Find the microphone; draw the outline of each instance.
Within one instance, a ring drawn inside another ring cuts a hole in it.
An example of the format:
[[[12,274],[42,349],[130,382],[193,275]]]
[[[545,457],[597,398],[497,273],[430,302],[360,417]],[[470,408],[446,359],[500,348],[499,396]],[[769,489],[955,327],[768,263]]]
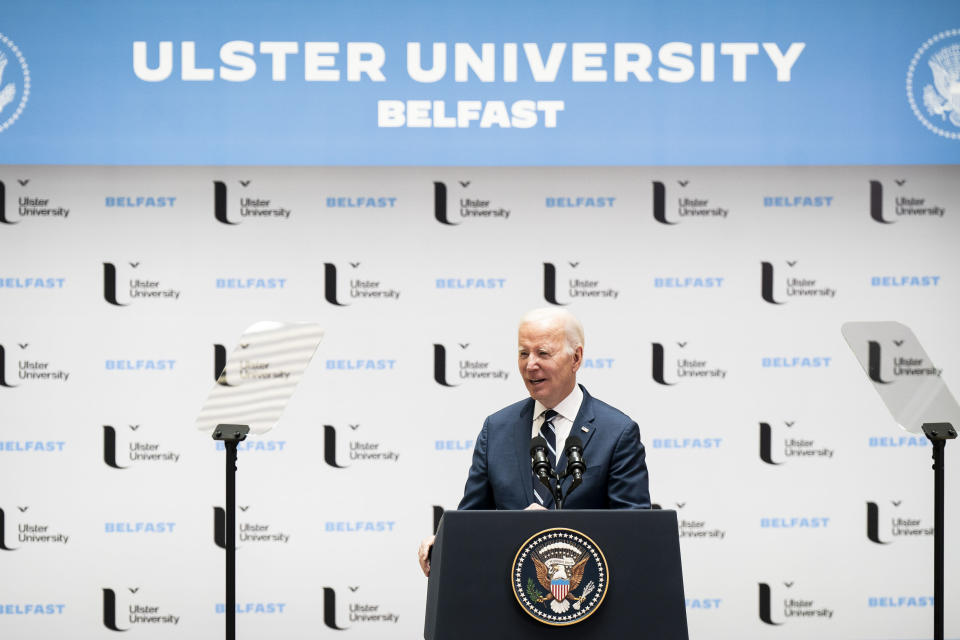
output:
[[[567,438],[564,447],[564,452],[567,458],[567,464],[566,475],[573,475],[573,481],[567,492],[567,496],[581,483],[583,474],[586,470],[586,465],[582,456],[583,444],[579,437],[572,435]]]
[[[530,448],[531,462],[533,473],[539,478],[541,482],[549,486],[549,478],[552,471],[550,462],[547,453],[547,442],[542,436],[538,436],[532,439]]]

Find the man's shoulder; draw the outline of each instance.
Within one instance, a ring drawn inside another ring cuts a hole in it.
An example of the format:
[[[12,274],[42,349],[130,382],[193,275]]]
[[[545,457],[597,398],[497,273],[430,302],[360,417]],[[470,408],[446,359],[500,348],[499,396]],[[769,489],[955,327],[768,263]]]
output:
[[[596,417],[601,418],[608,423],[612,422],[619,423],[631,424],[635,421],[624,412],[609,404],[595,397],[588,394],[584,388],[584,404],[589,403],[589,407]]]
[[[499,424],[505,422],[512,422],[522,417],[525,412],[530,411],[532,420],[532,408],[534,401],[530,398],[526,398],[501,409],[488,416],[486,421],[490,424]]]

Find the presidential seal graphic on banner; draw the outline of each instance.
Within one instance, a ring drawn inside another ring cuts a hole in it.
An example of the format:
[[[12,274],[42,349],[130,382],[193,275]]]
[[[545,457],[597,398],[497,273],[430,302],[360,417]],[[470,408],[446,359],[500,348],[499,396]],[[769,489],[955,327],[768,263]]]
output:
[[[941,136],[960,141],[960,29],[952,29],[940,33],[927,40],[916,52],[909,65],[907,77],[907,96],[913,113],[928,129]]]
[[[514,595],[524,611],[537,620],[549,625],[561,626],[579,623],[595,612],[605,597],[609,581],[609,572],[603,553],[593,540],[584,534],[573,529],[553,528],[538,532],[523,544],[515,557],[511,571],[511,579]]]
[[[19,117],[26,105],[30,91],[30,73],[25,58],[17,46],[6,36],[0,33],[0,132],[11,126]]]

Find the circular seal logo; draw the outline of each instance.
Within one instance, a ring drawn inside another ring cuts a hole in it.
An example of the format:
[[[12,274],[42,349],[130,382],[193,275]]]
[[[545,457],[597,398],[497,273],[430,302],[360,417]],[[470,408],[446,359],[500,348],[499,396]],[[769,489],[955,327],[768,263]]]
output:
[[[537,620],[549,625],[562,626],[578,623],[590,616],[601,604],[606,594],[609,581],[609,573],[605,558],[597,545],[587,535],[571,529],[555,528],[539,532],[527,540],[518,551],[511,570],[511,583],[515,597],[524,611]]]
[[[912,111],[925,127],[943,137],[960,140],[960,29],[952,29],[933,36],[920,47],[911,60],[907,73],[906,86],[907,95]]]
[[[17,46],[0,32],[0,133],[11,126],[21,114],[26,105],[30,90],[30,78],[29,69],[25,59]]]

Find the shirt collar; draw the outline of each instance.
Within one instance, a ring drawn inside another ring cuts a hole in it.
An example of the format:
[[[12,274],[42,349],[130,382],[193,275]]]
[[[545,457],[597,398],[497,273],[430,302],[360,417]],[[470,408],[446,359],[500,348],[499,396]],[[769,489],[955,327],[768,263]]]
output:
[[[583,392],[578,384],[575,385],[571,393],[553,408],[559,415],[572,423],[576,418],[583,400]],[[539,418],[548,408],[536,399],[534,409],[534,419]]]

